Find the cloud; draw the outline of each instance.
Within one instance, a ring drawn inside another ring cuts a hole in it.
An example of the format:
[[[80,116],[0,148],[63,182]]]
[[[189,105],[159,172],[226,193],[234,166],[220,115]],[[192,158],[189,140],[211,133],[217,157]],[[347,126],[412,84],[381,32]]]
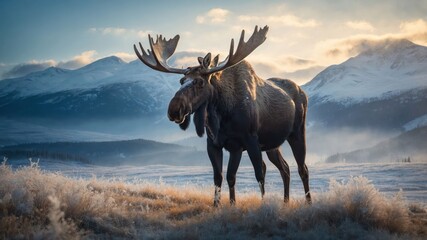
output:
[[[136,59],[136,57],[135,53],[120,52],[116,52],[111,55],[116,56],[125,61],[128,62],[132,61]]]
[[[317,74],[325,68],[325,67],[318,65],[315,61],[306,59],[299,58],[291,56],[283,56],[285,57],[268,58],[264,59],[261,57],[249,57],[249,61],[253,66],[257,74],[264,79],[274,77],[287,78],[293,80],[299,84],[303,84],[311,80]]]
[[[200,51],[181,51],[173,54],[171,58],[169,60],[169,64],[172,66],[180,68],[182,67],[185,68],[191,66],[195,66],[199,64],[197,60],[198,57],[204,57],[206,54],[206,52]]]
[[[151,29],[146,31],[136,29],[128,28],[110,27],[106,27],[104,28],[91,28],[90,27],[89,32],[94,33],[96,33],[104,35],[110,35],[118,37],[129,37],[136,36],[139,38],[146,38],[148,34],[152,33]]]
[[[86,51],[78,55],[73,57],[71,60],[58,62],[54,60],[48,60],[44,61],[32,60],[26,63],[23,63],[12,66],[2,74],[2,79],[9,78],[15,78],[24,76],[30,74],[30,73],[44,70],[49,67],[56,67],[68,69],[76,69],[86,65],[98,59],[94,58],[97,54],[95,50],[89,50],[91,51]]]
[[[97,55],[97,52],[94,50],[89,50],[91,51],[86,51],[72,58],[74,59],[67,61],[64,62],[62,61],[57,64],[57,67],[69,69],[76,69],[86,65],[96,60],[95,55]]]
[[[315,61],[304,59],[299,58],[295,57],[285,57],[278,60],[277,61],[279,64],[287,66],[287,68],[290,68],[295,70],[297,69],[304,68],[309,66],[313,66],[315,63]]]
[[[416,19],[418,20],[410,21],[406,21],[401,23],[399,27],[403,38],[406,38],[417,43],[427,45],[427,21],[426,21],[422,19]]]
[[[107,28],[90,28],[89,31],[92,32],[96,33],[100,33],[104,35],[121,35],[129,31],[129,29],[123,28],[109,27],[105,27]]]
[[[421,18],[416,20],[402,22],[399,26],[399,31],[396,33],[391,33],[379,35],[369,34],[359,34],[344,38],[334,39],[330,39],[317,43],[315,48],[319,55],[323,55],[335,62],[344,60],[350,57],[379,46],[385,43],[386,45],[389,41],[406,39],[421,45],[427,45],[427,22]]]
[[[229,10],[220,8],[214,8],[202,15],[198,15],[196,18],[196,23],[200,24],[204,24],[208,23],[212,24],[216,24],[225,22],[227,18],[231,12]]]
[[[33,60],[27,63],[24,63],[13,66],[10,70],[7,71],[2,74],[2,78],[12,78],[21,77],[30,74],[30,73],[44,70],[49,67],[57,65],[56,64],[56,62],[52,60],[42,61],[43,62]]]
[[[369,23],[370,22],[365,21],[347,21],[345,25],[353,29],[372,32],[376,29]]]
[[[316,65],[299,68],[298,70],[292,71],[286,71],[283,66],[278,65],[270,62],[264,61],[251,61],[257,75],[265,79],[273,77],[285,78],[290,79],[301,85],[313,79],[316,75],[322,71],[325,67]]]
[[[268,24],[277,24],[283,26],[291,27],[306,28],[315,27],[320,25],[321,24],[317,21],[313,19],[303,19],[292,14],[286,14],[284,15],[278,15],[260,16],[240,15],[238,18],[239,21],[244,22],[261,22],[261,21]]]

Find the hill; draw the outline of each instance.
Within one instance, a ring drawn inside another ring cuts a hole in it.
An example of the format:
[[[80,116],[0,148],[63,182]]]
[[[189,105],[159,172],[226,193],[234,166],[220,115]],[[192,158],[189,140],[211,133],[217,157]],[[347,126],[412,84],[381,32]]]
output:
[[[413,161],[427,161],[427,149],[426,145],[427,133],[427,126],[418,128],[403,133],[398,136],[382,142],[372,147],[353,151],[345,153],[339,153],[331,156],[326,159],[326,162],[332,163],[339,162],[381,162],[400,161],[409,159]]]
[[[34,143],[5,146],[0,149],[0,157],[5,157],[11,160],[16,159],[31,158],[35,159],[39,158],[56,159],[60,159],[70,161],[77,161],[100,165],[121,165],[125,164],[138,165],[163,164],[176,165],[201,165],[208,164],[207,156],[205,152],[195,150],[195,149],[174,144],[170,144],[147,140],[139,139],[135,140],[114,141],[100,142],[65,142],[43,143]]]

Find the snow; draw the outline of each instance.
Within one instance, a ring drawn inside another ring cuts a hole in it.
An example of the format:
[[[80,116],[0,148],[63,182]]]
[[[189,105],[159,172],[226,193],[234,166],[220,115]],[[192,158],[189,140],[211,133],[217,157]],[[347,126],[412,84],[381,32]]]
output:
[[[310,175],[310,187],[312,193],[321,193],[328,190],[330,180],[333,179],[338,182],[345,182],[352,176],[363,176],[369,179],[379,191],[389,196],[393,196],[402,191],[408,201],[427,203],[427,163],[374,163],[352,164],[341,163],[339,164],[308,164]],[[208,166],[177,166],[161,165],[139,166],[101,166],[72,162],[45,159],[39,161],[39,165],[42,169],[52,172],[59,172],[67,177],[90,179],[94,177],[98,179],[113,179],[130,183],[150,182],[156,184],[161,183],[179,187],[186,186],[209,188],[213,186],[213,178],[212,168]],[[258,193],[259,189],[252,166],[241,166],[237,173],[236,191],[241,194],[252,193]],[[267,162],[266,189],[266,195],[283,194],[283,185],[279,171],[272,165]],[[290,165],[291,181],[290,190],[291,198],[300,198],[304,196],[303,188],[297,167]],[[29,160],[15,160],[6,162],[15,168],[29,165]],[[223,180],[223,192],[228,192],[227,180]],[[226,164],[224,164],[224,176],[226,172]]]
[[[322,100],[320,102],[339,102],[345,105],[349,105],[373,99],[386,99],[409,90],[427,88],[427,47],[417,45],[405,40],[391,40],[381,45],[361,53],[357,56],[350,59],[341,64],[331,66],[320,73],[311,81],[305,85],[303,87],[310,97],[315,97]]]
[[[68,70],[52,67],[40,72],[33,73],[23,77],[12,79],[7,79],[0,81],[0,97],[13,93],[15,98],[22,98],[41,94],[54,93],[63,91],[95,89],[110,84],[135,82],[144,87],[151,96],[155,99],[170,95],[179,88],[179,75],[164,73],[152,70],[139,61],[135,61],[126,63],[118,57],[112,56],[97,61],[76,70]]]

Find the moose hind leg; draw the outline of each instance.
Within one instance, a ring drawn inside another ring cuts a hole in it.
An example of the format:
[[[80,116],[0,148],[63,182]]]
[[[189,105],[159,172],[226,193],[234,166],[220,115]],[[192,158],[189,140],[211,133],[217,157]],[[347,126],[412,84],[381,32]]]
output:
[[[212,165],[214,174],[215,193],[214,196],[214,207],[218,207],[220,203],[221,193],[221,188],[223,177],[222,173],[223,161],[223,155],[222,148],[215,146],[213,142],[210,138],[208,138],[207,143],[207,149],[208,155]]]
[[[236,175],[241,159],[242,153],[242,149],[230,152],[230,156],[228,165],[227,174],[227,181],[229,186],[230,200],[230,205],[234,205],[236,201],[235,198],[235,191]]]
[[[276,149],[272,150],[266,152],[269,159],[278,169],[281,175],[284,186],[284,202],[288,202],[289,201],[290,181],[290,172],[288,164],[286,162],[283,157],[279,148]]]
[[[306,200],[309,205],[311,202],[311,196],[309,186],[309,174],[308,169],[305,163],[306,152],[306,148],[305,135],[303,131],[301,134],[297,135],[291,135],[289,139],[288,140],[290,145],[298,166],[298,171],[304,187]]]

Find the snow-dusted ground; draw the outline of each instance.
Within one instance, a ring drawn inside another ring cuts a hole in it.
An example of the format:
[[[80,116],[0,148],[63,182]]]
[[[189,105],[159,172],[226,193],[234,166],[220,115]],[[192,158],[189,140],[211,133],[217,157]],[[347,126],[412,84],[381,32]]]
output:
[[[418,202],[427,203],[427,163],[377,163],[349,164],[343,163],[341,164],[319,164],[309,165],[311,190],[314,194],[328,191],[331,178],[344,183],[354,176],[363,176],[370,180],[379,191],[389,196],[394,196],[402,189],[403,195],[410,202]],[[179,186],[192,185],[211,189],[213,182],[212,168],[207,166],[170,166],[164,165],[142,166],[122,166],[108,167],[84,164],[75,162],[68,162],[48,160],[40,160],[39,165],[43,170],[59,172],[63,175],[74,178],[93,178],[109,180],[119,180],[137,184],[147,182]],[[237,175],[237,191],[241,193],[260,192],[251,166],[240,166]],[[266,194],[283,194],[283,184],[278,170],[268,163],[266,178]],[[291,185],[290,190],[291,198],[303,198],[303,188],[296,166],[290,166],[291,174]],[[13,167],[26,166],[30,164],[28,160],[15,160],[6,162]],[[228,195],[227,183],[225,179],[226,166],[224,170],[223,193]]]

